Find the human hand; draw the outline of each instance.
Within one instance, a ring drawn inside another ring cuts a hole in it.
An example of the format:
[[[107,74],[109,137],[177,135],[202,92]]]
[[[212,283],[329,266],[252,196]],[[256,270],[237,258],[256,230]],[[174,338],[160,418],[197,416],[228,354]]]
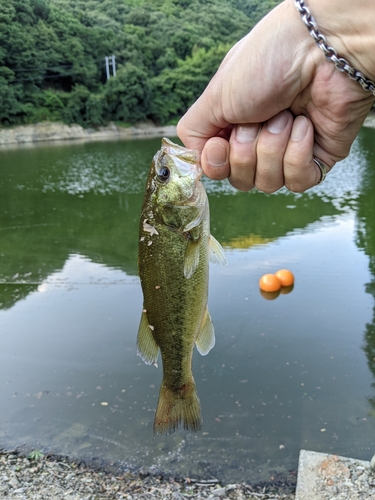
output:
[[[250,33],[233,47],[205,91],[179,122],[177,129],[180,138],[187,148],[202,150],[201,162],[206,175],[214,179],[223,179],[227,177],[233,186],[242,190],[249,190],[255,187],[269,193],[278,190],[284,185],[292,191],[301,192],[317,184],[322,173],[313,160],[313,156],[319,157],[330,169],[338,161],[346,157],[355,138],[374,101],[374,96],[336,69],[332,63],[326,60],[323,53],[315,44],[301,20],[292,0],[286,0],[261,21]],[[345,55],[345,40],[334,38],[338,53]],[[361,66],[361,59],[355,58],[356,62]],[[359,66],[360,70],[366,73],[366,69]]]

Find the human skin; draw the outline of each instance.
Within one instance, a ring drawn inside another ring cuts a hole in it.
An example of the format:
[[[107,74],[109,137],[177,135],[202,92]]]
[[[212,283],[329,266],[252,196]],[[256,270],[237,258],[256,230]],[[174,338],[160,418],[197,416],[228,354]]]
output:
[[[181,119],[177,127],[178,135],[187,148],[201,151],[201,162],[205,174],[212,179],[228,179],[234,187],[246,191],[255,187],[270,194],[284,185],[292,191],[301,192],[317,184],[322,174],[313,160],[314,154],[330,168],[349,154],[350,148],[374,102],[374,95],[336,69],[333,63],[326,60],[323,51],[318,48],[301,19],[293,0],[286,0],[265,17],[254,29],[231,49],[205,91]],[[375,80],[375,30],[375,0],[329,0],[307,0],[306,4],[329,44],[368,78]]]

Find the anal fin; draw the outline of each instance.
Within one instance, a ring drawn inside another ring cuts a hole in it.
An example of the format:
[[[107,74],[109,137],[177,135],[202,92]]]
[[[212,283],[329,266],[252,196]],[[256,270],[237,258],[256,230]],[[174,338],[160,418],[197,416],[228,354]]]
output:
[[[138,332],[137,341],[138,354],[146,364],[152,364],[156,363],[158,356],[158,346],[152,334],[153,328],[150,324],[148,320],[147,311],[143,310],[140,323]]]

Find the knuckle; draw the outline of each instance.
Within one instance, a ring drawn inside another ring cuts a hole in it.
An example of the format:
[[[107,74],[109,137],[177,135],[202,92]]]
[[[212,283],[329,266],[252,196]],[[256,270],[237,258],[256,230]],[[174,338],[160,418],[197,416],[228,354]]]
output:
[[[268,141],[259,141],[258,144],[257,149],[257,153],[258,157],[265,158],[272,158],[282,156],[283,152],[284,152],[284,148],[280,148],[280,144],[271,143]]]
[[[232,186],[238,190],[243,191],[245,192],[250,191],[254,188],[254,184],[255,183],[250,180],[246,179],[238,179],[230,177],[229,176],[229,181]]]
[[[291,191],[297,193],[302,193],[308,189],[309,189],[317,184],[316,171],[314,165],[310,161],[298,159],[298,157],[294,155],[290,155],[289,157],[284,159],[284,175],[286,188]]]
[[[301,193],[312,187],[316,185],[317,181],[314,171],[306,168],[302,168],[298,169],[298,166],[294,169],[290,167],[287,171],[285,178],[285,184],[286,188],[293,192]]]
[[[301,159],[301,154],[299,151],[287,150],[284,157],[284,168],[289,170],[292,172],[296,172],[302,168],[303,168],[304,159],[302,157]]]
[[[209,166],[202,166],[204,172],[206,176],[213,180],[223,180],[228,177],[228,171],[226,167],[222,168],[216,167],[213,168]]]
[[[252,169],[255,167],[256,159],[256,155],[255,148],[250,147],[246,148],[241,148],[235,147],[231,143],[230,152],[230,163],[233,168],[244,169]]]
[[[268,194],[274,193],[275,192],[282,188],[284,184],[284,180],[281,165],[272,168],[259,165],[257,169],[257,172],[255,180],[255,184],[256,188]]]
[[[283,183],[281,182],[277,183],[264,182],[260,181],[256,181],[255,183],[255,187],[259,190],[268,194],[271,194],[277,191],[283,187]]]
[[[233,158],[231,154],[230,164],[232,169],[244,171],[247,170],[249,171],[254,169],[254,162],[250,159],[244,156],[240,157],[241,156],[234,156]]]
[[[314,184],[308,185],[296,182],[287,182],[286,181],[285,186],[289,191],[297,193],[302,193],[306,191],[308,189],[314,186]]]

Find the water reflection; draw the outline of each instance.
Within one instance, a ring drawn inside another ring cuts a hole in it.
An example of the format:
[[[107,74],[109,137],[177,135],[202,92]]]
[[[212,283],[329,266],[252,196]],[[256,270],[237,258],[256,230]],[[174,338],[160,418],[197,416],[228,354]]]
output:
[[[136,356],[135,342],[142,302],[137,272],[138,220],[149,162],[161,141],[155,140],[49,146],[0,152],[0,445],[16,446],[22,443],[76,456],[116,460],[132,466],[158,467],[182,474],[219,475],[228,481],[265,479],[271,469],[285,472],[296,467],[300,447],[367,458],[373,455],[375,418],[370,409],[374,405],[375,349],[375,288],[374,191],[374,130],[363,131],[350,158],[328,176],[324,183],[302,196],[283,191],[275,195],[236,192],[225,182],[204,181],[210,196],[213,235],[226,246],[229,267],[212,266],[209,305],[216,329],[217,344],[208,357],[194,356],[194,373],[202,403],[203,431],[195,436],[180,431],[176,436],[153,439],[152,425],[162,370],[148,367]],[[290,268],[297,279],[292,293],[279,295],[277,300],[264,300],[257,285],[261,275],[281,268]]]
[[[68,256],[74,252],[87,256],[96,262],[104,262],[131,274],[137,274],[137,247],[138,221],[148,161],[159,146],[159,139],[138,142],[88,144],[73,146],[3,151],[2,172],[0,183],[1,243],[0,259],[1,267],[0,282],[8,284],[0,292],[0,307],[8,307],[33,290],[24,284],[39,283],[56,270],[62,269]],[[238,193],[226,196],[213,193],[214,183],[206,179],[208,192],[212,191],[211,204],[213,232],[224,244],[234,248],[248,248],[255,244],[267,243],[304,227],[324,216],[338,214],[339,210],[330,202],[313,195],[307,200],[289,195],[268,196],[258,193]],[[227,183],[216,183],[221,193]],[[12,282],[24,286],[14,288]]]
[[[366,284],[366,291],[375,298],[375,205],[374,201],[375,185],[375,161],[374,136],[371,130],[365,129],[361,135],[360,140],[361,146],[366,153],[366,159],[368,167],[364,173],[363,178],[362,189],[357,201],[358,208],[357,217],[357,227],[356,244],[364,250],[369,259],[369,266],[371,273],[371,281]],[[364,339],[365,340],[364,351],[366,354],[369,368],[375,379],[375,307],[374,307],[372,321],[366,324]],[[372,407],[372,416],[375,416],[375,395],[368,399]],[[371,385],[375,390],[375,382]]]
[[[129,194],[134,193],[140,194],[144,186],[144,174],[143,169],[139,166],[144,164],[144,157],[141,150],[137,150],[127,154],[122,151],[114,151],[110,156],[104,151],[98,151],[74,154],[65,162],[59,159],[43,181],[42,192],[61,192],[73,195],[79,195],[89,193],[107,195],[121,192]]]

